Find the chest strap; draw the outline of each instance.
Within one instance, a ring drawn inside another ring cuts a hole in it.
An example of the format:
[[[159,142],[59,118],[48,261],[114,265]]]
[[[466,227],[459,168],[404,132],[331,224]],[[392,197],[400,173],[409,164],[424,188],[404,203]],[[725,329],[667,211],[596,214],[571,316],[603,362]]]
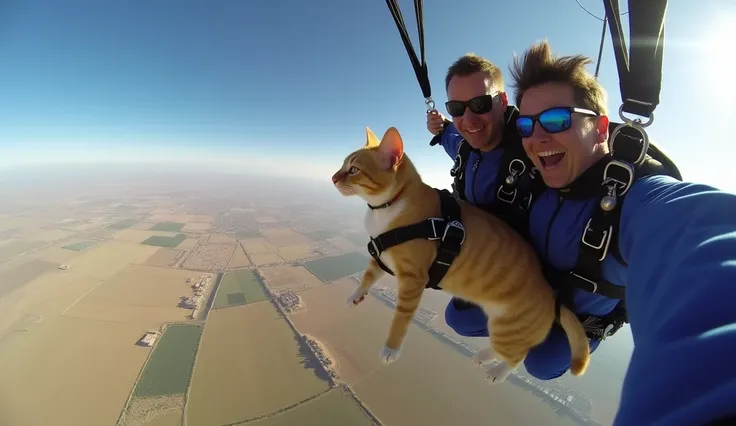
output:
[[[457,201],[449,191],[435,189],[440,198],[441,213],[442,217],[436,218],[429,218],[421,222],[387,231],[370,240],[367,247],[369,253],[385,273],[395,275],[380,259],[380,255],[385,251],[402,243],[415,239],[423,239],[439,242],[436,256],[429,270],[429,278],[425,288],[440,289],[439,284],[446,274],[455,258],[459,255],[461,247],[465,239],[465,230],[461,222],[461,216],[460,207]]]

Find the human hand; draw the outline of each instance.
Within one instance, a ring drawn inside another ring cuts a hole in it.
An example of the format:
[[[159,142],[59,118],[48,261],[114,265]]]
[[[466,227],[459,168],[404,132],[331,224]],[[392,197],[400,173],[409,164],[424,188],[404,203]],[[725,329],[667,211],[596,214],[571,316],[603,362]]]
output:
[[[435,110],[427,112],[427,128],[429,132],[433,135],[437,135],[442,131],[444,123],[447,119],[439,112]]]

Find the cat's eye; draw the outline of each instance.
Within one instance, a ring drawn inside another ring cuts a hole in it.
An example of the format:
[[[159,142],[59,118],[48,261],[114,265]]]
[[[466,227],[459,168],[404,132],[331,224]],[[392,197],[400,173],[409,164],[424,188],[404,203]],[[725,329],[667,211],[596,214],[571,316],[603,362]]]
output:
[[[359,169],[357,167],[353,166],[352,165],[348,172],[351,175],[353,175],[359,172]]]

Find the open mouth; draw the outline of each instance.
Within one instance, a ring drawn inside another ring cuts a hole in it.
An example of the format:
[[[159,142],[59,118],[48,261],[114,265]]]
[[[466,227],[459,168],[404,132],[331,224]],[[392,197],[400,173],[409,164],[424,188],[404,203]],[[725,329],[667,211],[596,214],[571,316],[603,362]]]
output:
[[[544,167],[551,167],[556,165],[560,163],[564,157],[565,153],[561,151],[557,150],[552,150],[548,151],[542,152],[538,154],[540,161]]]

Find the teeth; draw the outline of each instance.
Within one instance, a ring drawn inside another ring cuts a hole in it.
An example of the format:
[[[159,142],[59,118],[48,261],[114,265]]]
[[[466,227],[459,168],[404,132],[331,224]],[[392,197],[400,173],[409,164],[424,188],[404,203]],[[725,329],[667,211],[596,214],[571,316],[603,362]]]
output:
[[[545,151],[538,154],[541,157],[546,157],[551,156],[557,154],[563,154],[563,152],[559,150],[552,150],[548,151]]]
[[[474,133],[478,132],[482,130],[482,128],[478,128],[480,129],[468,129],[467,131],[470,133]]]

